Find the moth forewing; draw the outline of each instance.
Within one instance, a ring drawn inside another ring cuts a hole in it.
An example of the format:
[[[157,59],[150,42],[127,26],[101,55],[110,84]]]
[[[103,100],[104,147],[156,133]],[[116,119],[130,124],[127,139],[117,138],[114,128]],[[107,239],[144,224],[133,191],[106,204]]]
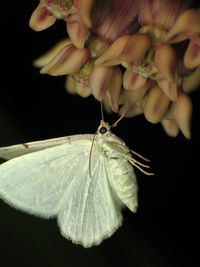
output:
[[[10,146],[2,147],[0,147],[0,158],[8,160],[22,155],[27,154],[41,150],[52,147],[67,143],[74,142],[72,141],[86,139],[91,140],[93,136],[92,134],[85,134],[83,135],[74,135],[56,138],[49,139],[45,140],[29,142]]]

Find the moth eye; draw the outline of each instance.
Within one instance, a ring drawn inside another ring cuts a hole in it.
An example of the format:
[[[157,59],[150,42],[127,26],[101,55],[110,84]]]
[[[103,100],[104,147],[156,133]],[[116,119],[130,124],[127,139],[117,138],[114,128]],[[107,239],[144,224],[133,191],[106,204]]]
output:
[[[101,134],[105,134],[107,132],[107,128],[105,127],[101,127],[99,130],[99,131]]]

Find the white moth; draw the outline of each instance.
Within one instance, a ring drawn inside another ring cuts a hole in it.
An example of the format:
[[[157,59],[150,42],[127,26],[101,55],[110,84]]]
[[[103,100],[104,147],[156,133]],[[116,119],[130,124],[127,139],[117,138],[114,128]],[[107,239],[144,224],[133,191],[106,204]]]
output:
[[[138,203],[137,198],[138,187],[134,170],[132,166],[133,165],[145,172],[140,166],[149,167],[132,158],[130,149],[126,146],[124,142],[110,131],[110,126],[106,123],[102,121],[95,135],[89,134],[77,135],[23,144],[0,148],[0,157],[9,160],[0,165],[0,198],[12,206],[18,209],[43,218],[50,218],[57,217],[58,224],[62,235],[76,244],[80,244],[85,247],[89,247],[100,244],[105,238],[109,238],[122,223],[122,216],[121,211],[123,206],[128,207],[132,212],[136,212]]]

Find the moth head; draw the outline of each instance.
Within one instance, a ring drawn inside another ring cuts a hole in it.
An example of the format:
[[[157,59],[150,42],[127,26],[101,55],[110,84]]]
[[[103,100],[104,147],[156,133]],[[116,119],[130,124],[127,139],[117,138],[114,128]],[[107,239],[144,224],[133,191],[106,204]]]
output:
[[[101,119],[100,126],[98,128],[97,132],[103,135],[104,134],[108,132],[109,131],[110,131],[111,126],[106,122],[102,120]]]

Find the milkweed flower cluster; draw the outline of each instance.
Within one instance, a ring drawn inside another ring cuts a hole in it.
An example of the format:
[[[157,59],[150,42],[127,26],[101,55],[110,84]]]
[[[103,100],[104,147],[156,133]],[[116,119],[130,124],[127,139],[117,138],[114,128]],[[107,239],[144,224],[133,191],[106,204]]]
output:
[[[180,130],[187,139],[191,138],[190,125],[192,110],[192,104],[188,94],[198,86],[200,81],[200,9],[192,8],[192,1],[170,0],[111,0],[107,1],[101,0],[41,0],[30,19],[30,27],[36,31],[41,31],[53,25],[57,19],[62,19],[66,24],[68,38],[61,40],[49,51],[35,61],[35,65],[41,68],[40,73],[56,76],[61,75],[67,75],[66,82],[66,88],[68,92],[85,97],[93,94],[96,99],[103,102],[108,111],[122,113],[128,102],[126,116],[132,117],[143,113],[146,119],[152,123],[160,122],[168,135],[177,136]]]

